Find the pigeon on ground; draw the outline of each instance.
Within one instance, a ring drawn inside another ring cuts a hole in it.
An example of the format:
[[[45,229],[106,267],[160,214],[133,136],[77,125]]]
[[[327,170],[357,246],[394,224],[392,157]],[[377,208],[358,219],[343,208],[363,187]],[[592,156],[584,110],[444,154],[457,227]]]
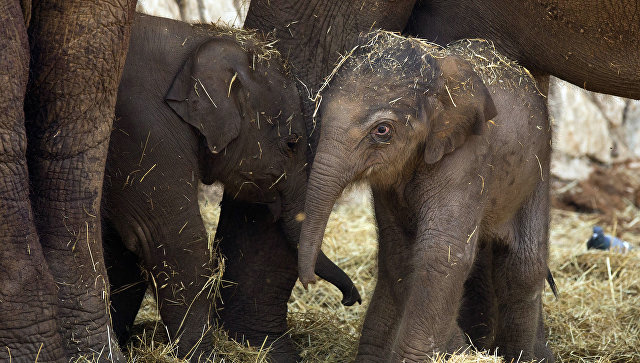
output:
[[[624,241],[612,236],[604,234],[603,229],[599,226],[595,226],[593,229],[593,234],[591,238],[587,241],[587,248],[592,249],[609,250],[622,253],[627,253],[632,247],[628,242]]]

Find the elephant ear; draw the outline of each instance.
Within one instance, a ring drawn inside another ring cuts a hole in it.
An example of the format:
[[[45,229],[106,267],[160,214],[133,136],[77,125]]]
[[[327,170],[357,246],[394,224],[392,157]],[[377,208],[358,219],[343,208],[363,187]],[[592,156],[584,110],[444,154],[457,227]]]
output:
[[[470,64],[457,56],[448,56],[436,60],[436,80],[435,94],[431,94],[426,108],[430,109],[430,112],[423,112],[430,126],[426,142],[424,158],[426,163],[433,164],[440,160],[444,155],[453,151],[462,145],[470,134],[482,134],[486,122],[498,114],[490,94],[480,77],[474,72]]]
[[[213,154],[221,151],[239,135],[240,131],[246,97],[242,84],[247,77],[249,66],[246,52],[229,39],[212,39],[200,45],[193,55],[187,59],[182,68],[176,76],[165,97],[165,101],[182,120],[199,130],[206,140],[209,149]]]

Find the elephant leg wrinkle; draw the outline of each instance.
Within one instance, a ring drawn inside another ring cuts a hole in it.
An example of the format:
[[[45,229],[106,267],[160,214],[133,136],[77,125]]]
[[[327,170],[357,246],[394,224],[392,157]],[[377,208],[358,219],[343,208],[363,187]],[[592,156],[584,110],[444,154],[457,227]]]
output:
[[[136,1],[59,1],[33,1],[29,31],[31,58],[30,78],[25,103],[26,121],[29,146],[27,151],[31,186],[31,197],[37,227],[45,258],[57,284],[58,306],[57,320],[68,357],[84,356],[90,359],[120,361],[125,359],[117,344],[109,318],[109,286],[102,247],[100,203],[108,145],[114,113],[118,85],[124,64]]]
[[[0,222],[0,317],[0,360],[4,362],[14,361],[67,362],[56,318],[58,310],[55,284],[44,257],[37,233],[28,192],[29,188],[28,168],[26,157],[27,139],[25,130],[23,104],[28,76],[29,56],[27,34],[19,1],[2,1],[0,5],[0,79],[4,89],[0,93]]]

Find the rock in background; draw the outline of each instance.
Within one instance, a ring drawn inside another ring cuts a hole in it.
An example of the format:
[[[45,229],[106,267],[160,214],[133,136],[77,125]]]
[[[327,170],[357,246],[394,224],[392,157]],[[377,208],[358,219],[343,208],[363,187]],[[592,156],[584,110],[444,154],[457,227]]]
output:
[[[564,180],[585,180],[592,170],[594,163],[606,165],[640,158],[640,101],[626,99],[618,97],[590,92],[561,80],[552,77],[549,98],[549,108],[554,126],[554,155],[552,171],[555,176]]]
[[[239,27],[243,25],[250,0],[138,0],[137,11],[147,14],[181,20],[192,23],[200,22],[207,23],[216,23],[221,22],[232,26]]]
[[[606,224],[619,225],[621,229],[640,233],[640,101],[595,93],[587,91],[558,79],[552,79],[550,87],[549,102],[549,109],[554,127],[552,166],[553,182],[552,187],[553,207],[582,212],[592,212],[601,214],[601,221]]]

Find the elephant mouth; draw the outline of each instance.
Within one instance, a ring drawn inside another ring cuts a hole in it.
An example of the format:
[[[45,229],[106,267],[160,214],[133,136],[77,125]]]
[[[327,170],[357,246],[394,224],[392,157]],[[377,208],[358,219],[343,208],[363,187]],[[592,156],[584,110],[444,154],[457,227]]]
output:
[[[276,195],[276,200],[271,202],[267,203],[266,204],[274,219],[274,222],[280,219],[281,214],[282,210],[282,200],[278,193],[277,197]]]
[[[274,203],[279,197],[279,192],[274,188],[263,187],[266,185],[271,185],[264,180],[245,180],[236,184],[234,190],[230,191],[230,194],[233,194],[233,198],[240,201],[264,204]]]

